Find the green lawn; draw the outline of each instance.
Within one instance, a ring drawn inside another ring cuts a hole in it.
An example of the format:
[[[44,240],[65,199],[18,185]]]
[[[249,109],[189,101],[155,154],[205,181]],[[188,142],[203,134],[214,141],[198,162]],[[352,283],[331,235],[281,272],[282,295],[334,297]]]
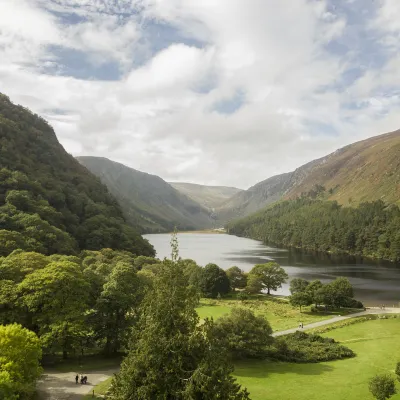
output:
[[[222,316],[229,313],[232,308],[237,307],[245,307],[253,310],[256,314],[265,316],[271,325],[274,331],[284,330],[297,327],[300,322],[307,324],[331,318],[333,316],[339,314],[344,315],[350,312],[342,310],[337,312],[329,313],[320,312],[316,313],[310,313],[310,307],[303,307],[303,311],[301,314],[298,308],[291,306],[287,300],[276,297],[260,296],[250,300],[242,301],[234,299],[224,299],[218,300],[202,299],[200,305],[197,309],[199,316],[203,319],[207,317],[217,319]]]
[[[111,377],[106,380],[95,386],[94,389],[95,396],[93,398],[92,393],[92,391],[88,394],[83,397],[83,400],[96,399],[102,399],[103,397],[99,396],[105,394],[111,385],[112,377]]]
[[[284,399],[309,400],[333,400],[344,399],[348,400],[373,399],[368,390],[368,380],[377,373],[394,372],[395,365],[400,359],[400,318],[395,319],[381,319],[359,323],[327,332],[323,336],[331,337],[341,342],[356,352],[357,356],[351,359],[313,364],[275,363],[264,361],[248,361],[236,364],[234,375],[242,385],[246,386],[251,395],[252,400],[280,400]],[[390,398],[394,400],[400,400],[400,393]],[[397,386],[400,392],[400,385],[398,381]]]

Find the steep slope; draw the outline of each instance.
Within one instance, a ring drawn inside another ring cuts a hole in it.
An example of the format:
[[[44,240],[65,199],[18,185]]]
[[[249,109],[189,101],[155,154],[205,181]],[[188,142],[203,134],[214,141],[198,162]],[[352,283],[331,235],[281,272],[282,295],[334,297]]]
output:
[[[141,172],[105,158],[95,157],[78,157],[79,162],[100,178],[118,200],[128,221],[139,225],[147,232],[159,232],[170,231],[176,226],[182,230],[201,229],[213,226],[213,221],[208,211],[197,203],[175,189],[169,184],[157,176]]]
[[[169,182],[171,186],[172,186],[179,191],[198,203],[210,209],[216,208],[222,205],[222,204],[233,196],[244,191],[240,189],[232,187],[218,186],[209,186],[190,183],[173,182]]]
[[[400,204],[400,130],[377,136],[344,147],[326,156],[308,163],[298,168],[293,172],[275,176],[259,183],[247,190],[235,195],[216,210],[217,220],[223,223],[249,215],[281,199],[292,199],[304,195],[325,200],[335,200],[340,204],[354,206],[366,201],[382,200],[388,204],[395,203]]]
[[[76,253],[81,249],[95,250],[107,247],[131,251],[137,254],[153,255],[154,251],[153,247],[125,222],[121,209],[115,199],[108,193],[107,189],[100,181],[63,149],[57,139],[53,130],[46,121],[22,107],[15,105],[4,95],[0,94],[0,255],[5,255],[17,248],[42,252],[46,254],[59,253]]]
[[[355,205],[365,201],[371,201],[380,199],[387,203],[398,203],[400,199],[400,130],[370,138],[344,147],[327,156],[299,168],[293,173],[289,184],[290,188],[285,195],[285,198],[294,198],[304,193],[308,193],[314,189],[316,185],[323,186],[326,190],[323,197],[329,200],[335,200],[344,205]]]
[[[224,203],[216,210],[217,220],[223,223],[245,216],[257,211],[262,208],[281,199],[290,187],[292,173],[286,173],[280,175],[274,176],[253,186],[247,190],[237,193]]]

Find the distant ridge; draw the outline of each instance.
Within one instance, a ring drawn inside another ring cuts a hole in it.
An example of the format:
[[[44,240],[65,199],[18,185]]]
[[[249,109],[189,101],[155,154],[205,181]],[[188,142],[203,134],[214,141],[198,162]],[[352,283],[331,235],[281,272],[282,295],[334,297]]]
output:
[[[102,157],[77,157],[77,160],[99,178],[108,188],[111,193],[117,198],[128,221],[141,227],[142,232],[166,232],[171,231],[176,227],[181,230],[192,230],[209,228],[214,226],[214,221],[211,217],[211,213],[207,209],[174,188],[158,176],[142,172]]]

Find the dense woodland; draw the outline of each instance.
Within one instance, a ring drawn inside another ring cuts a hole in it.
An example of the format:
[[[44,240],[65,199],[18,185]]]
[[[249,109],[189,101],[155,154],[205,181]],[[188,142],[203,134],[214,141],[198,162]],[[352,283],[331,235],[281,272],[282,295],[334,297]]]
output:
[[[56,253],[76,254],[82,249],[96,250],[107,247],[130,251],[136,254],[154,255],[154,251],[151,245],[139,235],[134,228],[125,223],[121,210],[115,199],[111,197],[104,185],[65,151],[59,143],[52,128],[44,120],[23,107],[12,104],[6,96],[0,94],[0,255],[6,255],[16,249],[52,254]]]
[[[400,208],[395,205],[387,205],[381,201],[363,203],[354,208],[341,206],[336,202],[313,199],[303,197],[295,200],[281,202],[248,217],[228,224],[229,233],[247,237],[278,245],[295,247],[315,251],[338,253],[345,253],[389,260],[400,262]]]

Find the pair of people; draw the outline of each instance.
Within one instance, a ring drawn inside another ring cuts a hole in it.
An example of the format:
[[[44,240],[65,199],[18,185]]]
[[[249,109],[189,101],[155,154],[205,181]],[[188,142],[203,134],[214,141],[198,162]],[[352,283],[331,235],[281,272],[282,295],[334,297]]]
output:
[[[299,328],[303,328],[303,324],[302,321],[299,325]]]
[[[75,378],[76,384],[78,384],[79,380],[81,384],[86,384],[87,382],[87,376],[83,376],[82,373],[79,377],[78,373]]]

